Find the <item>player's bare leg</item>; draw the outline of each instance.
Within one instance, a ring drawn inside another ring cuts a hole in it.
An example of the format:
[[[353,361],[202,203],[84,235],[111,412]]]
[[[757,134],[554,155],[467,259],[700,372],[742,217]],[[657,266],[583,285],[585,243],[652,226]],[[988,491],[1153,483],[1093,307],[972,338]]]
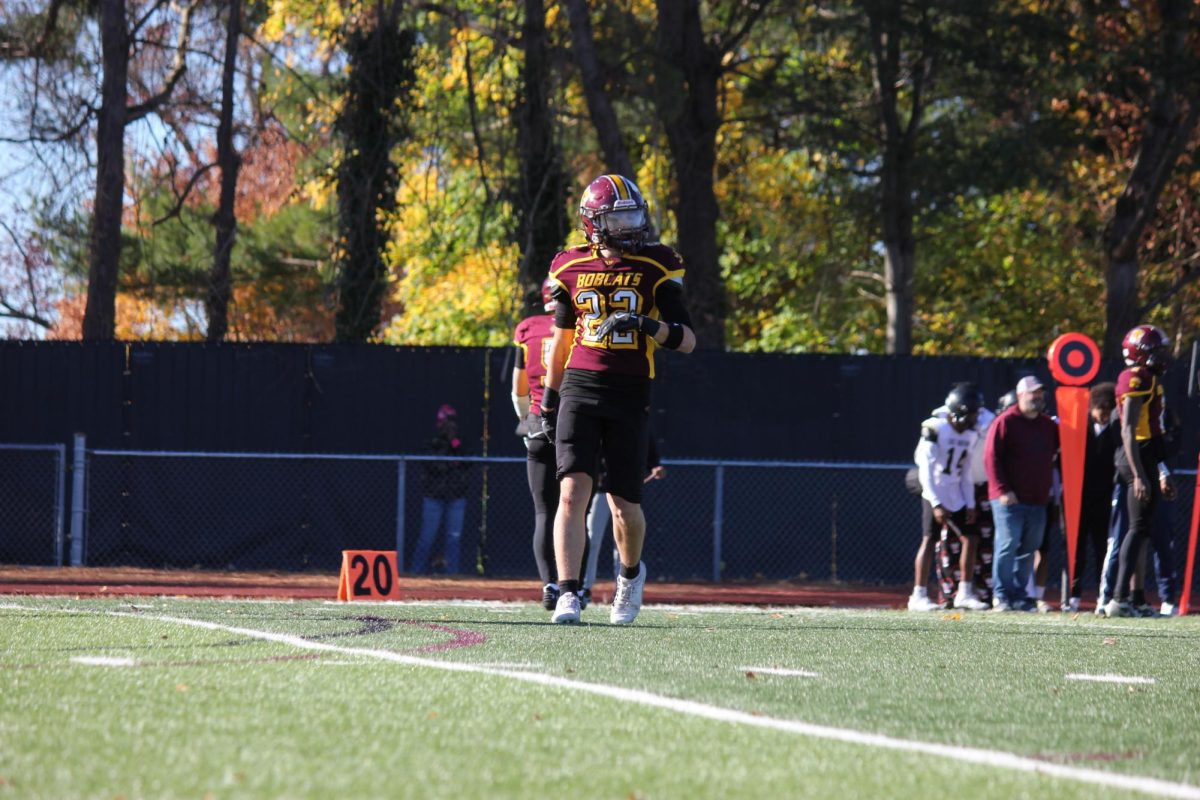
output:
[[[979,548],[980,539],[979,535],[965,534],[960,535],[960,540],[962,548],[960,556],[960,574],[965,578],[974,575],[974,568],[975,562]]]
[[[610,493],[609,498],[610,508],[613,512],[614,536],[622,564],[621,573],[617,578],[610,620],[613,624],[628,624],[633,622],[640,611],[646,575],[646,567],[641,561],[645,532],[645,518],[640,505]]]
[[[560,504],[555,518],[554,537],[555,557],[559,572],[559,583],[562,591],[551,619],[557,623],[571,623],[580,621],[580,609],[578,597],[575,592],[580,579],[580,567],[585,547],[586,531],[586,513],[593,483],[591,476],[585,473],[572,473],[564,476],[560,482]]]
[[[954,602],[955,608],[965,608],[973,610],[983,610],[987,608],[987,604],[978,599],[973,588],[975,562],[978,554],[981,539],[980,535],[963,533],[959,537],[961,546],[960,561],[960,581]]]
[[[934,557],[934,549],[932,537],[927,535],[922,538],[914,560],[914,588],[908,603],[909,610],[918,611],[929,611],[939,608],[928,596],[928,580]]]
[[[932,537],[923,536],[914,560],[914,587],[921,587],[928,588],[928,579],[932,566],[934,551],[932,544]]]
[[[641,559],[645,533],[645,519],[642,506],[610,493],[608,499],[613,518],[614,537],[622,565],[628,567],[636,567]]]

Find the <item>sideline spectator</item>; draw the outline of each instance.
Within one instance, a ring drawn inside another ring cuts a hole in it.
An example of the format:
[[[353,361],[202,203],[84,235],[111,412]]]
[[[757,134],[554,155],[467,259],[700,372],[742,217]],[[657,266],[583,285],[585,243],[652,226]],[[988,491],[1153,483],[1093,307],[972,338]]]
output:
[[[424,462],[424,493],[422,513],[422,527],[412,562],[412,571],[417,574],[426,573],[431,548],[440,528],[444,525],[445,534],[442,561],[446,574],[456,574],[459,570],[459,553],[466,498],[466,477],[467,463],[447,458]],[[457,413],[451,405],[444,404],[438,408],[436,417],[437,433],[429,442],[428,451],[434,455],[450,457],[461,454],[461,443],[457,434]]]
[[[1163,474],[1158,470],[1165,457],[1163,422],[1166,409],[1161,377],[1168,363],[1169,348],[1167,336],[1155,325],[1139,325],[1127,333],[1122,343],[1122,351],[1127,367],[1119,375],[1115,392],[1121,425],[1122,445],[1117,451],[1115,461],[1118,476],[1126,488],[1129,529],[1121,543],[1114,597],[1103,607],[1107,617],[1131,617],[1140,613],[1131,598],[1133,573],[1144,562],[1145,548],[1150,538],[1156,509],[1161,498],[1174,499],[1175,492],[1168,473]]]
[[[939,607],[927,597],[928,565],[931,542],[940,535],[943,527],[949,527],[960,539],[960,581],[952,602],[955,607],[979,610],[987,606],[974,595],[972,577],[979,538],[973,527],[976,519],[975,494],[971,471],[971,456],[977,440],[976,426],[980,405],[978,392],[971,384],[959,384],[953,386],[945,402],[946,418],[934,416],[922,423],[921,435],[914,454],[924,505],[930,509],[923,528],[921,545],[914,563],[914,589],[909,601],[909,610],[931,610]]]
[[[664,348],[690,354],[696,345],[683,295],[684,265],[675,251],[653,239],[647,207],[637,186],[623,176],[608,173],[591,182],[580,201],[579,218],[588,243],[556,254],[550,270],[557,306],[541,419],[546,434],[555,436],[561,501],[555,520],[555,547],[561,591],[551,622],[579,623],[582,556],[587,538],[585,519],[599,457],[604,456],[608,467],[608,485],[621,564],[609,618],[612,624],[631,624],[640,613],[647,570],[641,559],[646,525],[641,505],[647,436],[646,426],[656,349]]]
[[[1119,428],[1112,423],[1115,406],[1115,383],[1105,382],[1092,386],[1089,395],[1089,411],[1090,423],[1087,427],[1086,451],[1076,552],[1068,608],[1072,612],[1079,612],[1088,550],[1092,552],[1099,585],[1103,571],[1112,505],[1115,449],[1120,445]]]
[[[1045,404],[1045,388],[1035,376],[1026,376],[1019,381],[1016,390],[1017,402],[994,421],[987,437],[985,459],[989,480],[989,493],[995,525],[995,551],[993,559],[993,609],[999,611],[1034,608],[1026,596],[1026,588],[1032,569],[1032,558],[1043,537],[1052,479],[1053,464],[1058,448],[1057,425],[1043,411]]]
[[[585,564],[582,594],[583,608],[590,602],[597,572],[599,555],[601,551],[612,515],[607,492],[607,468],[602,458],[597,473],[596,487],[587,516],[587,525],[589,548],[584,560]],[[648,433],[647,472],[642,483],[664,479],[666,475],[666,467],[662,466],[654,436],[652,432]],[[613,577],[614,583],[620,571],[620,557],[614,541],[612,552],[613,562]]]

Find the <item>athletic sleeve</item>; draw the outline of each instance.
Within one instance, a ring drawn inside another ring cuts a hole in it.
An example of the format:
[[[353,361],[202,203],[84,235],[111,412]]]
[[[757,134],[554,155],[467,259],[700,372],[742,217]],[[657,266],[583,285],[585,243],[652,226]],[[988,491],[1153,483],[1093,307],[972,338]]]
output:
[[[555,327],[566,329],[574,329],[576,321],[576,312],[571,297],[565,287],[557,286],[551,296],[558,302],[555,311]]]
[[[662,320],[671,323],[679,323],[692,328],[692,322],[684,301],[682,285],[673,280],[666,280],[658,289],[655,301],[660,311]]]

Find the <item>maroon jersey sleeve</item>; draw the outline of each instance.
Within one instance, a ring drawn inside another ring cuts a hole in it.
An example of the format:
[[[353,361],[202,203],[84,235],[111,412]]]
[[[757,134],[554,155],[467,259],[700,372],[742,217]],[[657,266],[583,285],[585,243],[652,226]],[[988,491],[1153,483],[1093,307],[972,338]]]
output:
[[[658,319],[662,316],[658,300],[659,294],[668,283],[682,284],[684,272],[682,262],[671,248],[656,244],[616,259],[605,259],[593,254],[587,247],[561,252],[552,265],[550,275],[561,303],[567,300],[574,315],[574,330],[566,368],[649,377],[654,377],[654,339],[637,331],[616,332],[603,339],[596,336],[596,330],[609,315],[622,311],[634,312]],[[557,325],[570,320],[570,315],[559,311]]]
[[[553,314],[544,314],[530,317],[519,323],[514,333],[514,343],[521,353],[530,388],[531,412],[540,413],[540,402],[544,392],[548,360],[548,353],[553,331]]]

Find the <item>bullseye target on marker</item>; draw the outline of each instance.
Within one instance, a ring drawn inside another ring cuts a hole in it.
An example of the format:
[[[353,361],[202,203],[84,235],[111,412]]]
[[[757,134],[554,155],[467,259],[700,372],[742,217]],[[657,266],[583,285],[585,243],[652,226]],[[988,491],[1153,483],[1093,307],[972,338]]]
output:
[[[1084,334],[1075,332],[1060,335],[1051,345],[1048,352],[1048,361],[1052,376],[1061,384],[1068,386],[1082,386],[1092,381],[1096,376],[1100,367],[1100,352],[1093,340]]]

